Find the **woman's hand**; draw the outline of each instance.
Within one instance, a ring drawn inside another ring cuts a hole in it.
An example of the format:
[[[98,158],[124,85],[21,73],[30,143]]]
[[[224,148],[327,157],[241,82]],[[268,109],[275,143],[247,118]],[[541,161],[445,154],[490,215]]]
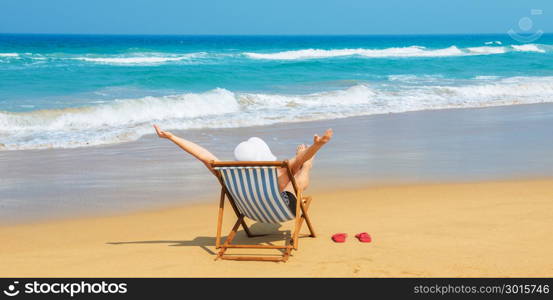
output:
[[[157,135],[161,138],[171,139],[173,136],[173,134],[168,131],[164,131],[159,128],[159,126],[155,125],[153,125],[156,131]]]
[[[317,144],[326,144],[332,138],[333,134],[333,130],[331,129],[327,129],[322,137],[319,137],[319,136],[315,134],[314,137],[314,143]]]

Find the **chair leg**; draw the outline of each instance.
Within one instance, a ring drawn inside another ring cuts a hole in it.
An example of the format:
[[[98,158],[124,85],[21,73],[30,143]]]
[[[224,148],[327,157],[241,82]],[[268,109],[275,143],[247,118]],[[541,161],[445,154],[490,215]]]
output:
[[[299,209],[301,212],[301,216],[296,224],[296,228],[295,228],[293,237],[291,241],[294,246],[294,250],[297,250],[298,245],[299,233],[303,224],[303,220],[305,219],[308,226],[310,232],[309,237],[316,237],[315,232],[307,212],[310,206],[313,197],[308,196],[300,198],[303,200],[299,204]]]
[[[296,206],[296,210],[295,227],[293,233],[292,241],[293,249],[296,250],[298,249],[299,239],[299,233],[301,229],[302,220],[303,218],[302,209],[303,205],[302,204],[303,198],[300,191],[296,194],[296,198],[298,199]]]
[[[302,210],[302,217],[300,221],[300,231],[301,229],[302,224],[303,226],[303,220],[305,219],[309,230],[310,232],[309,237],[316,237],[316,235],[314,229],[307,213],[308,210],[310,206],[312,199],[312,197],[308,196],[309,197],[305,197],[302,199],[306,199],[302,204],[301,208]]]
[[[221,234],[223,218],[224,210],[225,191],[223,187],[221,191],[221,192],[219,208],[217,225],[216,238],[216,249],[219,249],[220,247]]]
[[[308,210],[310,206],[312,199],[312,197],[311,196],[307,196],[302,199],[305,199],[304,202],[306,210]]]
[[[303,203],[301,203],[302,214],[302,218],[300,222],[300,228],[303,223],[304,218],[306,222],[309,230],[311,234],[310,233],[310,237],[316,237],[316,235],[313,227],[307,212],[311,202],[312,198],[310,197],[308,197],[305,204]]]
[[[286,251],[283,256],[282,259],[283,262],[287,262],[290,256],[292,249],[293,248],[288,248],[290,249],[286,249]]]
[[[236,235],[238,229],[240,225],[243,220],[243,216],[240,216],[236,222],[224,243],[221,247],[221,249],[218,254],[215,260],[216,260],[222,257],[224,253],[227,249],[227,247],[232,241]]]

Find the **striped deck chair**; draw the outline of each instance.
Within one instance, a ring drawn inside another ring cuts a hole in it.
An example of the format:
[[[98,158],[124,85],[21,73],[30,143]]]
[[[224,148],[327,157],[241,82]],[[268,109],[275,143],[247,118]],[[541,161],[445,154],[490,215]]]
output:
[[[298,188],[287,161],[252,162],[240,161],[232,162],[212,162],[211,165],[222,187],[220,197],[220,203],[218,217],[216,239],[216,248],[220,249],[215,259],[269,261],[287,261],[292,250],[297,250],[299,234],[304,219],[311,233],[306,236],[316,237],[307,212],[311,202],[311,197],[302,197],[302,192]],[[246,217],[255,221],[266,223],[281,223],[294,220],[294,226],[291,240],[285,240],[285,245],[243,245],[231,244],[240,226],[242,226],[247,236],[251,237],[262,236],[253,234],[245,222]],[[297,204],[294,213],[281,196],[278,188],[277,167],[285,168],[294,188]],[[226,196],[238,219],[225,240],[221,245],[221,235],[225,198]],[[224,254],[228,248],[243,248],[276,249],[283,253],[279,256],[240,256]]]

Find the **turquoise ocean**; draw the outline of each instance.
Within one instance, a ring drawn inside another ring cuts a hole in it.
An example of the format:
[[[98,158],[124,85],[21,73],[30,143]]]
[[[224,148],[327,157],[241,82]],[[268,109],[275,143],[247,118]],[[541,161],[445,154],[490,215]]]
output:
[[[522,44],[505,35],[355,36],[117,36],[83,35],[20,35],[0,34],[0,151],[59,148],[72,148],[128,142],[152,133],[151,124],[156,123],[167,129],[230,128],[391,113],[424,110],[466,108],[553,102],[553,35],[544,35],[533,43]]]

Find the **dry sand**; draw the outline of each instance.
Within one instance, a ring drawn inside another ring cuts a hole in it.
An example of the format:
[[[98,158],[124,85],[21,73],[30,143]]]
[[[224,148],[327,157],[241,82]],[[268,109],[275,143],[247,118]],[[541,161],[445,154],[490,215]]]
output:
[[[314,194],[311,215],[319,237],[301,239],[299,249],[286,263],[258,262],[214,261],[214,238],[217,207],[215,198],[212,204],[192,205],[120,216],[83,218],[22,225],[7,225],[0,227],[0,277],[67,276],[100,277],[291,277],[406,277],[451,276],[472,277],[553,276],[553,179],[534,180],[449,184],[434,184],[367,187],[355,190],[338,190],[323,194]],[[337,232],[347,232],[350,236],[345,244],[331,243],[330,235]],[[373,237],[373,243],[361,244],[354,237],[354,233],[368,231]],[[255,242],[267,241],[272,237],[261,237],[249,241]],[[267,226],[254,226],[254,230],[268,230]],[[230,217],[225,219],[227,231],[232,221]],[[236,240],[246,240],[242,230]]]

